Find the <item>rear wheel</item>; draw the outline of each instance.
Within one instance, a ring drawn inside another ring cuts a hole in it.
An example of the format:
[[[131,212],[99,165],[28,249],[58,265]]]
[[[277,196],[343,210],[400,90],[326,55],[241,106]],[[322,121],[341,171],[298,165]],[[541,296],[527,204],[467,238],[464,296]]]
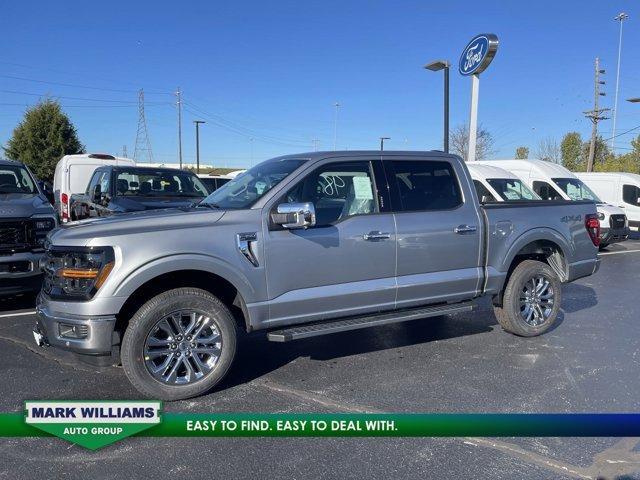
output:
[[[502,307],[495,307],[495,313],[498,321],[504,330],[517,335],[527,337],[540,335],[548,330],[556,322],[561,302],[561,283],[555,271],[547,264],[539,261],[525,260],[515,268],[505,288]]]
[[[223,379],[232,363],[236,351],[237,329],[233,316],[224,304],[209,292],[194,288],[179,288],[162,293],[145,303],[132,318],[124,335],[121,351],[121,358],[126,375],[137,390],[150,397],[165,400],[179,400],[203,394],[212,388]]]

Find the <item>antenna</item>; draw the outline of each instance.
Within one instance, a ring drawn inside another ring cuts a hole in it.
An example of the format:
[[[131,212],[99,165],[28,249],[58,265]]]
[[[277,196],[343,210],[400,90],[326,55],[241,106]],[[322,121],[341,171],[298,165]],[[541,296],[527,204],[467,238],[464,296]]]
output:
[[[147,164],[153,162],[153,157],[150,140],[148,134],[145,115],[144,104],[144,93],[142,88],[139,92],[139,115],[135,146],[133,160],[137,163],[146,160]]]

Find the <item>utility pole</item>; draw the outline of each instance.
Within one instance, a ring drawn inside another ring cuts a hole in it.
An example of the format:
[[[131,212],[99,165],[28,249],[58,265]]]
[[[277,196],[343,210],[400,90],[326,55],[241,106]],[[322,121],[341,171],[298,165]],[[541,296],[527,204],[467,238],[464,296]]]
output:
[[[380,137],[380,151],[384,151],[384,141],[390,139],[390,137]]]
[[[313,145],[314,151],[318,151],[319,139],[315,138],[311,140]]]
[[[619,83],[620,71],[621,55],[622,41],[623,21],[629,18],[628,14],[622,12],[613,19],[620,22],[619,37],[618,53],[617,64],[617,72],[616,81],[615,96],[613,114],[613,122],[611,142],[611,149],[613,154],[615,155],[615,146],[616,126],[616,122],[618,110],[618,103]]]
[[[338,110],[341,105],[337,101],[334,105],[335,109],[334,126],[334,143],[333,148],[334,152],[336,150],[337,142],[337,130],[338,114]]]
[[[182,148],[182,134],[181,130],[182,120],[182,114],[181,112],[182,110],[181,91],[179,86],[175,94],[177,98],[176,102],[178,118],[178,148],[179,166],[181,170],[183,165]]]
[[[253,167],[254,155],[254,139],[252,136],[250,139],[250,167]]]
[[[200,173],[199,169],[200,167],[200,159],[199,140],[199,125],[207,122],[199,120],[194,120],[194,122],[196,129],[196,173]]]
[[[127,145],[125,145],[127,144],[123,145],[123,157],[126,158],[127,158]]]
[[[600,80],[600,75],[605,73],[605,69],[600,69],[599,57],[596,57],[595,62],[594,91],[594,106],[593,110],[584,112],[586,117],[592,121],[592,131],[587,168],[587,172],[593,172],[596,142],[597,138],[597,125],[600,120],[608,119],[609,118],[604,116],[601,114],[611,109],[606,108],[599,108],[599,97],[607,95],[603,92],[600,92],[600,85],[604,85],[606,81]]]

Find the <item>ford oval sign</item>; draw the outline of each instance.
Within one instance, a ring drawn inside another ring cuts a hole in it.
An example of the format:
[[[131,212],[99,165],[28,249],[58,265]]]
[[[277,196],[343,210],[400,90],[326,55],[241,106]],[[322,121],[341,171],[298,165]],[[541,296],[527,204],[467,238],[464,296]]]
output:
[[[491,62],[495,55],[497,50],[499,41],[496,35],[492,34],[481,34],[471,40],[462,53],[459,64],[459,72],[466,76],[483,72]]]

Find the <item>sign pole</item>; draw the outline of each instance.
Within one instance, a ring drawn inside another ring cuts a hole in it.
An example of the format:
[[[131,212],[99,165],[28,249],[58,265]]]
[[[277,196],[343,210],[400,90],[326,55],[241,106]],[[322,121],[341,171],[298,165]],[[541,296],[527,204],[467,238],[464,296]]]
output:
[[[468,162],[472,162],[476,160],[477,129],[479,86],[479,74],[473,74],[472,76],[471,106],[469,124],[469,135],[467,159]]]

